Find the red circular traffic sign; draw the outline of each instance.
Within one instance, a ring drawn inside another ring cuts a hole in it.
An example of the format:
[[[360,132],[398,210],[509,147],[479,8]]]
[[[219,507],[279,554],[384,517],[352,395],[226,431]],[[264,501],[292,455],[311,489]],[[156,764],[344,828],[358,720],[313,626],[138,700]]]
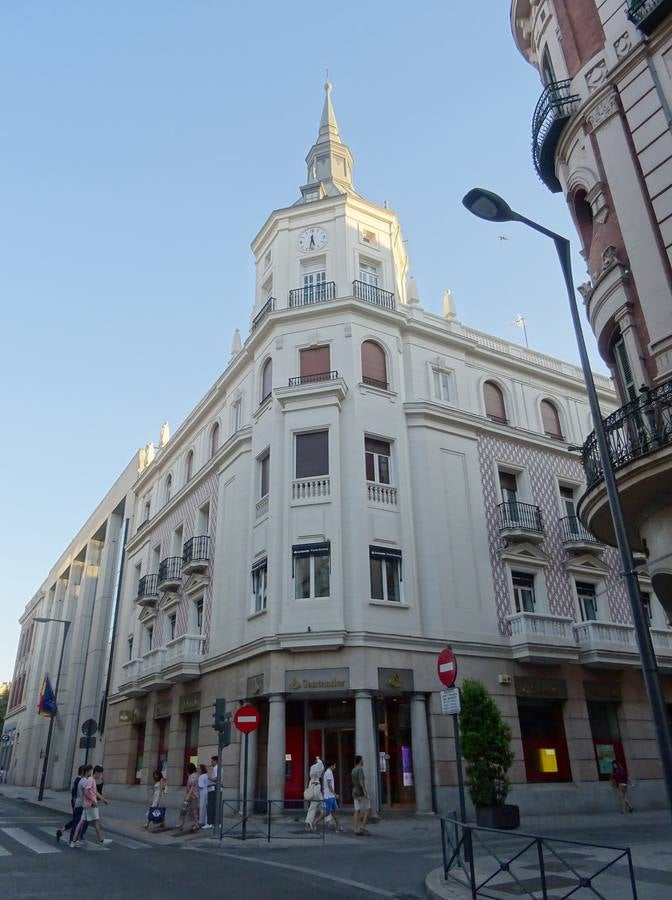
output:
[[[438,677],[445,687],[452,687],[457,677],[457,660],[451,648],[447,647],[438,655],[437,667]]]
[[[260,723],[260,715],[258,710],[252,705],[246,705],[241,707],[234,713],[233,722],[236,728],[242,733],[247,734],[252,732],[257,729]]]

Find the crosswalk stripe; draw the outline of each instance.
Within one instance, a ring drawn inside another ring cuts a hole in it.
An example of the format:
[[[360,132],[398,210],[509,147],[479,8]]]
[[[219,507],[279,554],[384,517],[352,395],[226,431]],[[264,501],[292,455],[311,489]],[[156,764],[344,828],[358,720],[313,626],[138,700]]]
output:
[[[153,845],[148,844],[125,837],[120,836],[113,832],[111,832],[113,842],[118,844],[126,848],[134,850],[141,849],[152,849]]]
[[[5,856],[7,856],[11,855],[9,851],[0,846],[0,857]]]
[[[39,839],[23,829],[3,827],[0,830],[12,839],[38,854],[56,853],[60,852],[59,848],[54,845],[50,845]]]

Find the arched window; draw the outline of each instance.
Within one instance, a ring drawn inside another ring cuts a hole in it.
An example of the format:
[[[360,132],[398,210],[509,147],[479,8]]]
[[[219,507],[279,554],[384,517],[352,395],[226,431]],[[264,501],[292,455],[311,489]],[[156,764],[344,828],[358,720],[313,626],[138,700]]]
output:
[[[219,448],[219,423],[215,423],[211,431],[210,440],[210,457],[214,456]]]
[[[582,189],[576,192],[573,199],[573,204],[576,223],[581,235],[584,251],[587,255],[591,248],[593,233],[593,219],[592,210],[587,198],[586,191]]]
[[[635,385],[635,381],[623,338],[619,330],[612,341],[611,350],[611,354],[616,372],[616,383],[624,403],[637,398],[637,390]]]
[[[165,484],[165,503],[168,503],[171,498],[172,486],[172,476],[173,475],[169,474],[166,479]]]
[[[541,400],[541,410],[543,429],[545,434],[550,437],[557,439],[563,438],[558,411],[555,405],[550,400]]]
[[[483,391],[486,416],[493,421],[503,424],[507,424],[507,419],[503,393],[500,387],[495,383],[491,381],[486,381],[483,386]]]
[[[362,379],[364,383],[384,389],[388,389],[388,384],[385,353],[382,347],[377,343],[368,339],[361,344]]]
[[[545,46],[542,56],[542,61],[541,72],[542,80],[545,86],[548,86],[556,81],[556,77],[548,46]]]
[[[271,394],[272,390],[272,359],[269,358],[265,363],[262,370],[261,387],[261,400],[262,404]]]
[[[193,461],[194,455],[193,450],[190,450],[187,455],[186,462],[186,481],[191,480],[193,473]]]

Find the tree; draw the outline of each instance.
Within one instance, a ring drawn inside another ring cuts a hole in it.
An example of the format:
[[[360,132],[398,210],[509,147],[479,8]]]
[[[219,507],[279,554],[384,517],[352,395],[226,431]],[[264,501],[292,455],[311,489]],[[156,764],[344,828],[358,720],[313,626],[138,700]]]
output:
[[[460,716],[460,724],[463,756],[467,763],[466,771],[470,796],[475,807],[490,807],[503,805],[510,790],[510,783],[507,775],[513,761],[513,753],[511,747],[511,731],[504,721],[497,706],[483,684],[479,680],[466,679],[462,687],[462,710]]]

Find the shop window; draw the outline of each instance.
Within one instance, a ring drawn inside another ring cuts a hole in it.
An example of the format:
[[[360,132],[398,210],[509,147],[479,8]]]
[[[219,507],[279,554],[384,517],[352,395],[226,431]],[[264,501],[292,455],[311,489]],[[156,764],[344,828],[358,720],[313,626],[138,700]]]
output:
[[[270,396],[272,392],[272,359],[269,358],[265,363],[262,370],[261,387],[261,403],[264,403]]]
[[[329,453],[328,430],[298,433],[295,439],[296,459],[295,478],[301,478],[329,475]]]
[[[563,707],[560,701],[518,698],[518,710],[527,781],[537,783],[571,781],[571,773],[563,720]]]
[[[618,702],[588,701],[587,706],[592,738],[594,747],[599,780],[608,781],[611,777],[614,761],[618,760],[625,768],[625,758],[622,745],[618,720]]]
[[[330,541],[312,544],[294,545],[292,549],[293,557],[293,575],[295,586],[295,599],[308,599],[329,597],[330,591]]]
[[[192,763],[198,767],[198,747],[199,737],[200,715],[199,711],[183,716],[185,727],[185,748],[183,762],[183,785],[186,785],[188,775],[187,770],[188,763]]]
[[[135,733],[135,756],[134,779],[134,783],[138,785],[143,783],[144,756],[145,750],[145,722],[133,725]]]
[[[253,613],[261,612],[267,609],[267,587],[268,571],[267,557],[254,564],[252,571]]]
[[[391,446],[389,442],[367,437],[365,437],[365,459],[366,481],[375,482],[382,484],[390,484],[390,466]]]
[[[486,381],[483,386],[484,403],[486,416],[491,420],[498,423],[503,424],[507,424],[507,419],[503,393],[500,387],[495,383],[491,381]]]
[[[300,350],[299,355],[299,373],[301,377],[308,379],[313,378],[318,379],[319,376],[326,376],[330,371],[330,349],[328,345],[313,347]]]
[[[534,613],[536,601],[535,590],[535,576],[531,573],[516,571],[512,571],[512,578],[515,609],[516,613],[525,612]]]
[[[158,739],[157,770],[162,773],[165,778],[167,772],[168,752],[168,742],[170,727],[170,717],[157,720],[159,732]]]
[[[435,399],[444,402],[451,402],[451,373],[443,369],[432,367],[433,390]]]
[[[361,349],[362,379],[363,383],[386,390],[388,389],[388,383],[386,359],[386,355],[384,350],[381,345],[374,341],[369,340],[362,342]]]
[[[551,401],[544,399],[540,404],[542,420],[543,430],[546,435],[555,439],[563,440],[563,438],[558,411],[556,407]]]
[[[210,436],[210,457],[213,457],[217,452],[219,448],[219,442],[220,428],[219,423],[215,423],[212,428]]]
[[[577,581],[575,582],[580,614],[582,621],[589,621],[598,619],[596,588],[596,584],[585,582]]]
[[[373,546],[369,546],[371,599],[389,602],[401,602],[402,565],[402,555],[400,550]]]
[[[270,450],[267,449],[259,459],[260,485],[260,490],[259,497],[262,498],[267,496],[269,492],[270,466]]]

